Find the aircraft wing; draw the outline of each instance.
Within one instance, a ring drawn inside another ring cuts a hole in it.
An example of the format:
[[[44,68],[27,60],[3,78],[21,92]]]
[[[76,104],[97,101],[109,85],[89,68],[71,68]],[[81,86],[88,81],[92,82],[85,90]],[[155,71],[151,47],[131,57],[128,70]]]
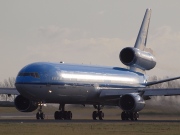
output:
[[[176,95],[180,95],[180,88],[166,88],[162,89],[163,88],[159,89],[146,89],[144,90],[144,94],[142,95],[147,96],[169,96]]]
[[[20,95],[20,93],[18,92],[16,88],[0,88],[0,94],[5,94],[16,95]]]
[[[145,88],[130,88],[126,89],[120,88],[98,88],[101,90],[100,97],[101,98],[109,99],[120,98],[120,96],[130,93],[136,93],[140,94],[140,95],[145,97],[154,96],[165,96],[180,95],[180,88],[163,88],[155,89],[149,88],[143,87]],[[149,86],[161,83],[170,81],[180,79],[180,76],[172,78],[170,78],[162,80],[150,82],[148,82],[144,85]]]
[[[175,78],[170,78],[157,81],[149,82],[147,82],[146,86],[149,86],[161,83],[170,81],[180,79],[180,77],[173,77]]]
[[[115,99],[120,98],[120,96],[131,93],[137,93],[143,96],[149,97],[150,96],[165,96],[180,95],[180,88],[163,88],[165,89],[161,88],[157,89],[145,88],[140,88],[124,89],[117,89],[113,88],[111,89],[101,89],[101,93],[100,93],[99,97],[103,99]]]

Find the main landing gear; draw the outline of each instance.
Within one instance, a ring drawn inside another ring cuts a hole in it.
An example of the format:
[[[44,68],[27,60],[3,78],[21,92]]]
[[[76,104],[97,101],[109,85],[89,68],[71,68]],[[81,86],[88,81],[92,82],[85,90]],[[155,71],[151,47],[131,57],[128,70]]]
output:
[[[41,120],[45,119],[45,115],[42,111],[42,103],[40,103],[40,107],[37,113],[36,114],[36,119],[43,119]]]
[[[121,119],[124,120],[128,120],[137,121],[139,118],[139,113],[137,112],[129,112],[123,111],[121,114]]]
[[[97,116],[99,119],[99,120],[103,120],[104,116],[104,113],[101,111],[100,111],[103,107],[104,106],[97,105],[93,105],[95,109],[99,110],[98,111],[94,111],[92,114],[92,116],[93,120],[97,120]]]
[[[56,120],[71,120],[72,118],[72,112],[70,111],[65,111],[65,104],[60,104],[59,106],[59,110],[61,111],[56,111],[54,114],[55,121]]]

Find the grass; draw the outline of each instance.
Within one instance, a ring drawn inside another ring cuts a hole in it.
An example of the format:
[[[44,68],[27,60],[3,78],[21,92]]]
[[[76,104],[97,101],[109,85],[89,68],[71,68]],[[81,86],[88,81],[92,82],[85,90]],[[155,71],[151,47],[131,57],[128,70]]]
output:
[[[180,124],[178,123],[140,123],[136,122],[112,123],[107,123],[95,122],[97,123],[91,122],[93,123],[85,123],[87,124],[81,123],[1,123],[0,126],[0,134],[5,135],[34,135],[58,135],[56,134],[65,135],[81,135],[79,134],[86,135],[111,135],[109,134],[117,135],[121,134],[122,135],[142,135],[146,134],[146,135],[150,134],[157,135],[163,134],[164,135],[170,135],[168,134],[175,135],[179,135],[180,128]]]

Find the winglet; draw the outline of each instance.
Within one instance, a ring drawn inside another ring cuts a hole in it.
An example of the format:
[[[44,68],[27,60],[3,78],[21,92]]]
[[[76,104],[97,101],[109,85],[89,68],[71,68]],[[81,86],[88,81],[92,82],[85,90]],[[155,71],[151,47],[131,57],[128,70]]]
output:
[[[146,45],[148,33],[149,24],[150,22],[151,12],[152,10],[148,8],[147,10],[146,8],[146,10],[143,21],[142,22],[138,35],[136,40],[135,45],[134,47],[140,49],[140,50],[144,50],[144,49]]]

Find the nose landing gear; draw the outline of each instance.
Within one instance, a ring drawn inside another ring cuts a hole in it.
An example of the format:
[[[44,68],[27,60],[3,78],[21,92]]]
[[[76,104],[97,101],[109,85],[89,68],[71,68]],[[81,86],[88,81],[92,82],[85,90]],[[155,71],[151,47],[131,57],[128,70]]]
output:
[[[41,120],[45,119],[45,115],[42,111],[42,103],[40,103],[39,107],[40,105],[40,107],[37,113],[36,114],[36,119],[39,119],[37,120],[41,119]]]

